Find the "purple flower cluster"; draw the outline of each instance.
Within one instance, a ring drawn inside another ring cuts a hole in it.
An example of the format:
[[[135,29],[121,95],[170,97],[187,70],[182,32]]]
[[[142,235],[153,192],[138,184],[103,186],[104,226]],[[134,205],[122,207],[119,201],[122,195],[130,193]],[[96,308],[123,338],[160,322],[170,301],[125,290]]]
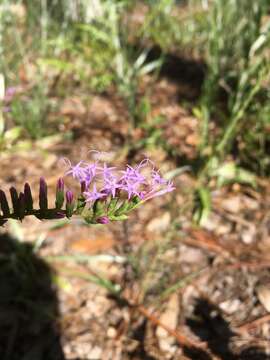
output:
[[[97,161],[90,163],[84,161],[80,161],[73,166],[70,161],[66,159],[66,161],[68,168],[65,175],[70,175],[81,184],[82,192],[86,202],[93,204],[96,200],[119,197],[123,198],[124,197],[130,200],[136,197],[142,202],[167,193],[173,191],[175,188],[172,182],[165,179],[161,176],[158,170],[156,170],[152,162],[148,159],[143,160],[139,164],[134,166],[127,165],[125,170],[121,170],[115,167],[110,167],[105,163],[101,163]]]

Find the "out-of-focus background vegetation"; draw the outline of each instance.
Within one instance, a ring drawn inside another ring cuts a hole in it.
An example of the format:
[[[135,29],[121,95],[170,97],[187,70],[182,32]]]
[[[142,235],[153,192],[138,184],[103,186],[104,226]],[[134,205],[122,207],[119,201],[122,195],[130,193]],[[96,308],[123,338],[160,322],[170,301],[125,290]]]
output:
[[[67,359],[103,359],[101,353],[106,350],[109,354],[106,359],[150,359],[154,358],[178,359],[184,354],[188,359],[219,358],[256,358],[232,340],[236,328],[240,337],[243,324],[265,315],[269,309],[256,289],[268,275],[267,265],[255,274],[243,270],[244,266],[267,262],[267,251],[270,247],[269,211],[270,137],[270,92],[269,81],[270,59],[270,0],[61,0],[0,0],[0,162],[1,170],[0,186],[4,187],[29,181],[37,185],[38,176],[46,176],[52,187],[60,172],[58,160],[63,155],[77,162],[92,149],[107,152],[110,162],[133,163],[148,155],[167,177],[175,181],[177,191],[163,200],[155,200],[125,224],[100,233],[80,224],[54,223],[41,230],[40,225],[30,223],[25,227],[11,222],[8,230],[15,238],[16,246],[9,256],[14,257],[14,279],[18,282],[17,271],[25,260],[24,241],[34,243],[34,254],[45,257],[57,268],[52,281],[61,290],[60,314],[67,323],[73,305],[78,319],[81,311],[87,320],[77,328],[63,333],[63,350]],[[11,326],[9,342],[0,338],[0,351],[5,359],[43,359],[41,353],[47,346],[16,350],[14,345],[28,334],[19,334]],[[103,293],[92,296],[102,288],[111,293],[116,285],[121,295],[155,310],[158,314],[154,320],[139,309],[141,320],[136,321],[133,311],[123,310]],[[270,333],[265,327],[260,339],[252,338],[255,353],[262,359],[266,351],[258,349]],[[99,309],[106,331],[102,333],[101,324],[82,301],[88,301]],[[69,282],[57,267],[59,261],[66,261],[67,273],[76,279]],[[185,338],[192,339],[192,345],[177,336],[177,327],[189,327]],[[92,275],[85,275],[69,265],[69,261],[83,267]],[[100,261],[101,274],[93,274],[92,261]],[[207,268],[209,285],[200,278],[201,268]],[[85,281],[97,287],[81,294]],[[29,290],[21,289],[20,300],[26,301]],[[97,322],[91,325],[92,338],[86,330],[88,321]],[[212,309],[218,309],[219,318],[210,316]],[[243,296],[235,281],[248,291]],[[72,290],[76,293],[77,302],[72,305]],[[238,281],[232,273],[233,265],[237,270]],[[216,264],[227,268],[218,273]],[[225,327],[229,330],[226,336],[219,329]],[[87,341],[80,338],[81,331],[86,334]],[[169,335],[162,324],[173,330]],[[208,344],[201,349],[199,340]],[[197,275],[201,282],[192,284]],[[193,295],[198,303],[191,306]],[[113,315],[109,317],[107,311],[112,308]],[[104,311],[98,308],[103,301]],[[169,312],[174,305],[174,316]]]

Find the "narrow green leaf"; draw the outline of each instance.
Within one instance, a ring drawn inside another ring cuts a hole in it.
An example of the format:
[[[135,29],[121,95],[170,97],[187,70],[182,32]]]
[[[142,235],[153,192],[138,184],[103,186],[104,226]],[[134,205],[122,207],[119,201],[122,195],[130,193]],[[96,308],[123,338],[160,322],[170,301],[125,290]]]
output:
[[[128,219],[128,216],[124,214],[116,216],[113,215],[108,218],[112,221],[119,221]]]
[[[112,198],[110,201],[109,205],[108,206],[107,210],[109,214],[113,212],[115,209],[118,203],[118,200],[120,199],[116,198]]]
[[[93,213],[95,218],[98,217],[99,217],[105,213],[105,202],[101,200],[96,200],[93,206]]]

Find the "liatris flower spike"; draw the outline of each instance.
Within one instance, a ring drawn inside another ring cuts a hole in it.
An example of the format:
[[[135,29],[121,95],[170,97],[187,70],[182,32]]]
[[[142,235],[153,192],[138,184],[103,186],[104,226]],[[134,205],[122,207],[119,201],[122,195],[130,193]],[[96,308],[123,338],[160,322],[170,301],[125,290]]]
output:
[[[115,221],[127,219],[129,212],[152,198],[165,194],[174,190],[175,188],[172,182],[163,178],[149,159],[146,159],[133,167],[128,164],[124,170],[114,167],[110,167],[105,163],[101,163],[98,161],[91,163],[80,161],[73,166],[68,159],[67,162],[68,168],[64,175],[65,177],[70,176],[80,185],[80,191],[65,190],[64,178],[59,178],[56,185],[55,202],[55,208],[48,208],[48,192],[46,182],[44,178],[40,178],[39,193],[39,208],[35,209],[30,186],[27,182],[24,187],[24,191],[19,194],[13,186],[10,190],[10,194],[12,206],[9,205],[5,192],[0,189],[0,226],[4,225],[9,218],[21,220],[26,216],[32,215],[40,219],[57,219],[65,217],[70,218],[74,215],[80,215],[88,224],[106,224],[111,221]]]

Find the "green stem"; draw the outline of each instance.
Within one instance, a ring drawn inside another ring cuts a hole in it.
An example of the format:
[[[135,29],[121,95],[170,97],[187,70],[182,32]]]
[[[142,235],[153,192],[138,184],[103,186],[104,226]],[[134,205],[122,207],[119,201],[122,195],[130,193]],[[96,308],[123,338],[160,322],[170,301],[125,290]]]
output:
[[[29,216],[35,216],[40,219],[57,219],[57,213],[61,212],[62,214],[66,216],[66,211],[62,209],[52,208],[53,209],[39,210],[41,209],[37,210],[33,209],[34,210],[28,210],[24,213],[24,217]],[[0,216],[0,224],[2,220],[3,221],[11,219],[20,220],[17,213],[16,215],[14,212],[7,216]]]

